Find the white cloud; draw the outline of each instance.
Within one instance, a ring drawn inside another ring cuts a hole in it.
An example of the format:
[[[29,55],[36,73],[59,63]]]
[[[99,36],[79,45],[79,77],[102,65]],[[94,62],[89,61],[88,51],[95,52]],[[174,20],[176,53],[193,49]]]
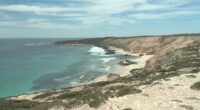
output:
[[[117,14],[122,12],[131,10],[134,6],[136,4],[141,4],[146,2],[146,0],[100,0],[96,1],[96,0],[94,2],[94,6],[90,7],[88,11],[95,14]]]
[[[122,12],[130,10],[133,6],[133,4],[143,3],[147,1],[145,0],[86,0],[88,3],[93,5],[83,6],[76,6],[76,5],[68,7],[47,6],[29,5],[8,5],[0,6],[0,10],[3,11],[23,12],[32,12],[39,15],[50,15],[55,16],[74,17],[86,17],[91,18],[92,16],[101,17],[109,17],[113,14],[118,14]]]
[[[35,19],[30,19],[26,21],[9,20],[0,21],[0,28],[6,28],[4,27],[13,28],[33,28],[48,29],[74,29],[81,28],[80,26],[76,26],[67,24],[59,24],[50,22],[46,19],[41,19],[33,18]]]
[[[6,5],[0,6],[0,12],[3,11],[21,12],[22,13],[29,12],[37,14],[35,16],[39,16],[45,18],[43,19],[27,18],[27,21],[22,22],[13,22],[11,19],[10,23],[8,22],[1,21],[1,25],[3,24],[14,25],[23,26],[43,28],[57,28],[84,27],[88,27],[108,25],[123,25],[127,23],[129,23],[128,24],[137,22],[139,20],[148,20],[168,18],[172,17],[199,14],[199,12],[192,10],[187,10],[187,7],[183,7],[184,11],[181,9],[179,9],[179,6],[190,3],[192,1],[184,0],[158,0],[155,2],[149,2],[149,0],[86,0],[84,1],[88,4],[84,5],[78,5],[74,4],[69,6],[61,6],[63,7],[55,6],[48,6],[48,4],[44,5],[23,5],[25,4],[17,5]],[[57,18],[58,19],[62,19],[71,20],[76,22],[79,24],[74,25],[66,23],[61,24],[50,22],[48,16],[52,16]],[[125,12],[129,12],[128,14],[124,14],[122,13],[127,13]],[[162,10],[164,12],[158,12]]]
[[[110,18],[112,14],[117,14],[122,12],[127,11],[131,9],[133,4],[138,3],[143,3],[146,1],[144,0],[88,0],[86,1],[94,5],[89,6],[85,7],[87,6],[77,7],[78,6],[70,7],[50,7],[44,6],[26,5],[12,5],[0,6],[0,10],[4,11],[23,12],[32,12],[39,15],[49,15],[56,16],[71,17],[75,17],[75,19],[80,16],[79,20],[86,20],[83,18],[88,18],[91,20],[93,20],[92,18],[97,17],[94,19],[95,21],[99,21],[95,19],[105,19],[103,18],[108,17]],[[78,12],[82,12],[83,13],[78,13]],[[84,21],[82,22],[86,22],[88,21]],[[90,21],[92,22],[94,21]]]
[[[41,23],[39,22],[45,22],[49,20],[47,19],[40,19],[36,18],[32,18],[27,21],[30,23],[39,23],[37,22]]]
[[[47,13],[52,13],[65,12],[70,10],[71,9],[60,7],[44,7],[40,6],[28,5],[8,5],[4,6],[0,6],[0,10],[7,11],[22,12],[34,12],[38,14]]]
[[[200,11],[190,10],[191,11],[186,10],[184,11],[174,11],[170,12],[158,13],[142,13],[130,15],[129,17],[134,18],[140,20],[146,20],[161,19],[165,19],[173,17],[182,16],[186,16],[200,14]]]

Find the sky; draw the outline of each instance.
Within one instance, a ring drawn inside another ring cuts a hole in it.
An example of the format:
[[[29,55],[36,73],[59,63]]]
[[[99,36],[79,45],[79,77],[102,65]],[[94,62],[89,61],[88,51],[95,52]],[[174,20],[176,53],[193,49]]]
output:
[[[128,36],[147,35],[151,35],[187,33],[200,33],[200,0],[0,0],[0,38],[76,38],[95,37],[118,36]]]

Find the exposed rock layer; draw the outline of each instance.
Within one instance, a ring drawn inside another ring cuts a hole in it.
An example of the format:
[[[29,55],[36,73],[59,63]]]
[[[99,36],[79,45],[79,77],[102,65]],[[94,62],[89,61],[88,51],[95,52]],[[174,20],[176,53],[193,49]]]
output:
[[[179,35],[161,36],[152,36],[138,37],[120,38],[109,37],[107,38],[95,38],[79,40],[63,41],[59,41],[55,43],[58,44],[90,44],[94,45],[101,46],[107,49],[110,46],[121,48],[132,53],[139,53],[154,54],[154,57],[149,60],[146,65],[146,68],[149,69],[153,69],[158,64],[159,60],[167,54],[167,52],[173,49],[181,48],[186,46],[190,43],[197,39],[199,39],[200,35],[200,34],[181,34],[183,35]]]

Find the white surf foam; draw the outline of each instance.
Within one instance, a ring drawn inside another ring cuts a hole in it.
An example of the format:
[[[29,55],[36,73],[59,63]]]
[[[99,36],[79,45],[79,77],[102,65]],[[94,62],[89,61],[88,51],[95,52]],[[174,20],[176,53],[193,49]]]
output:
[[[104,62],[102,63],[106,63],[112,60],[117,59],[115,58],[101,58],[103,59],[98,59]]]
[[[49,43],[28,43],[23,45],[27,46],[38,46],[47,45]]]
[[[59,78],[55,78],[54,81],[61,82],[68,80],[70,78],[67,76],[65,77]]]
[[[106,71],[110,71],[111,66],[107,66],[105,69]]]
[[[76,81],[72,81],[71,80],[70,85],[74,86],[78,85],[78,82]]]
[[[82,75],[78,78],[81,79],[86,76],[84,75]]]
[[[91,53],[91,55],[104,56],[105,56],[106,52],[103,48],[94,46],[95,47],[93,47],[89,50],[87,51]]]

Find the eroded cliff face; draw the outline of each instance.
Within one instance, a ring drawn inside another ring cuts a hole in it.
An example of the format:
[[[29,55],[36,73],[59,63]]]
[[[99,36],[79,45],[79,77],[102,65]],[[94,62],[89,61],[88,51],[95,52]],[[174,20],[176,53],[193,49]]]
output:
[[[154,57],[147,61],[145,69],[152,69],[157,67],[157,65],[160,65],[160,61],[170,50],[175,49],[181,48],[186,46],[191,43],[195,40],[199,39],[200,35],[200,34],[193,34],[191,35],[180,35],[162,36],[153,36],[147,37],[149,36],[143,37],[139,37],[121,38],[112,38],[114,37],[106,38],[96,38],[80,40],[64,41],[57,42],[57,44],[90,44],[100,46],[107,48],[107,47],[111,46],[124,49],[126,51],[133,53],[140,53],[153,54],[154,56]]]
[[[148,60],[145,67],[147,69],[154,69],[158,66],[160,65],[160,61],[170,50],[175,49],[181,48],[186,46],[191,43],[195,40],[199,38],[200,36],[173,36],[169,37],[154,37],[136,38],[131,38],[125,39],[121,38],[117,39],[111,38],[103,40],[101,43],[105,45],[119,47],[117,48],[121,48],[132,53],[140,53],[153,54],[154,56],[154,57]]]

